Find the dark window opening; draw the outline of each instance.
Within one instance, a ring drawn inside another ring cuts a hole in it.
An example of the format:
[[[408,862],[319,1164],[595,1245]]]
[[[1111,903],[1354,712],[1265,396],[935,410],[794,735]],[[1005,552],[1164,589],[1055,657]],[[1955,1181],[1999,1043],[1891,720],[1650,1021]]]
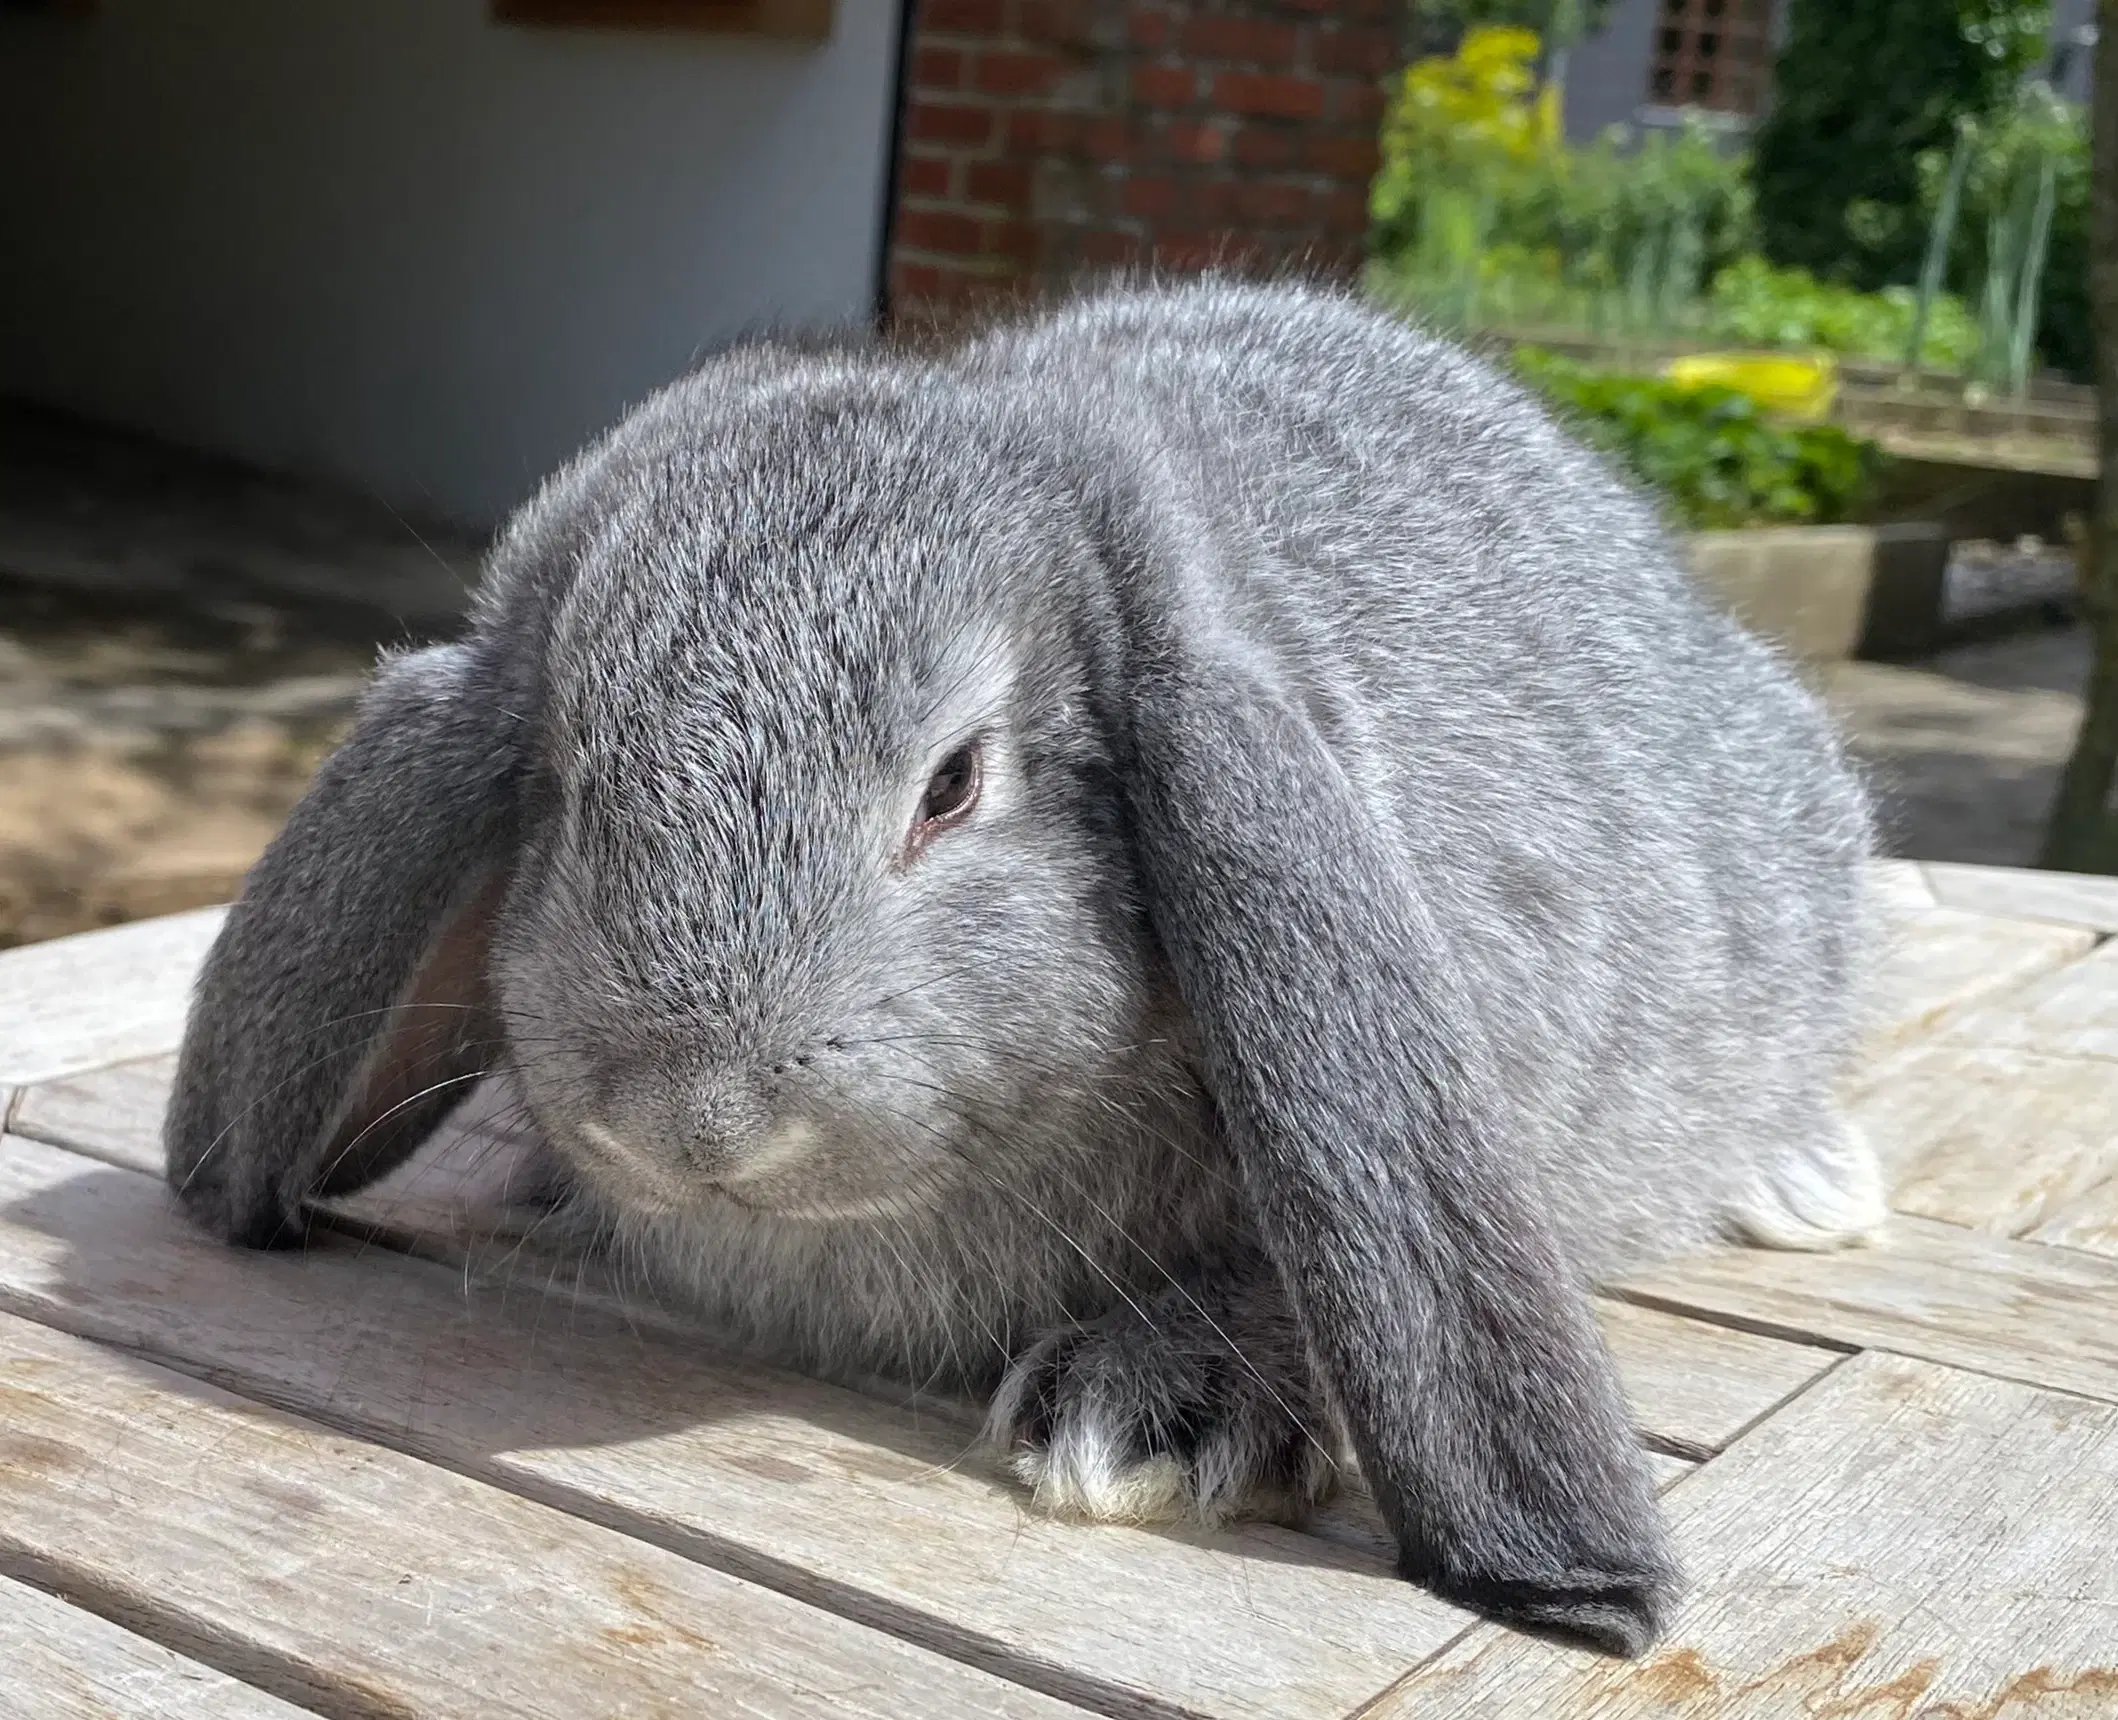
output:
[[[1757,0],[1664,0],[1649,77],[1650,100],[1666,103],[1681,96],[1690,105],[1753,118],[1761,108],[1771,63],[1770,6]]]

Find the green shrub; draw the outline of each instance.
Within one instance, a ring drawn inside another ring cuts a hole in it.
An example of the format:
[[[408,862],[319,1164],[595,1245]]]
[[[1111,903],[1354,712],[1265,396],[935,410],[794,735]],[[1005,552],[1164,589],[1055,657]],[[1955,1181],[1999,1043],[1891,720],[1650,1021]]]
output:
[[[1920,205],[1918,158],[1923,151],[1949,148],[1957,118],[1984,115],[2004,107],[2043,51],[2051,0],[1791,0],[1787,36],[1777,62],[1775,106],[1755,139],[1753,175],[1764,251],[1775,261],[1868,289],[1916,277],[1926,236]]]
[[[2048,363],[2081,380],[2092,376],[2093,350],[2088,284],[2091,169],[2087,115],[2041,86],[2033,86],[2004,109],[1980,121],[1949,260],[1949,280],[1967,297],[1978,295],[1985,279],[1991,238],[2044,158],[2054,165],[2056,198],[2044,272],[2036,345]],[[1948,147],[1927,150],[1919,160],[1922,220],[1931,223],[1948,167]]]
[[[1749,248],[1754,237],[1752,200],[1743,156],[1727,153],[1701,125],[1691,124],[1674,133],[1653,132],[1633,143],[1610,133],[1588,148],[1567,151],[1549,171],[1524,185],[1499,234],[1524,246],[1550,248],[1566,259],[1573,276],[1585,284],[1624,287],[1639,269],[1643,256],[1656,259],[1665,272],[1675,265],[1690,293]]]
[[[1748,395],[1721,387],[1685,388],[1657,379],[1599,373],[1541,350],[1522,348],[1514,357],[1518,374],[1558,409],[1579,433],[1618,461],[1636,480],[1659,492],[1675,517],[1696,530],[1773,523],[1831,523],[1848,518],[1868,495],[1879,463],[1874,446],[1831,425],[1789,425],[1768,417]]]
[[[2058,161],[2057,194],[2037,342],[2049,361],[2083,374],[2090,354],[2086,298],[2087,146],[2081,115],[2048,97],[2019,97],[2016,73],[2041,43],[2049,0],[1880,0],[1872,7],[1798,0],[1779,107],[1753,159],[1731,153],[1699,124],[1635,139],[1616,132],[1583,149],[1564,142],[1555,90],[1536,81],[1541,42],[1533,30],[1482,24],[1464,34],[1454,55],[1417,60],[1395,82],[1382,131],[1382,164],[1371,193],[1377,290],[1442,325],[1575,328],[1597,335],[1700,336],[1738,346],[1817,348],[1892,364],[1903,360],[1916,312],[1914,289],[1958,116],[1992,102],[1958,221],[1946,292],[1930,308],[1920,359],[1938,370],[1990,372],[1995,341],[1982,346],[1976,316],[1990,237],[2020,201],[2027,163]],[[1552,0],[1462,0],[1466,16],[1536,16]],[[1831,147],[1780,134],[1795,111],[1837,128]],[[1837,190],[1804,192],[1799,211],[1787,201],[1828,166]],[[1762,231],[1778,254],[1801,253],[1778,268],[1755,252]],[[1875,66],[1901,67],[1898,76],[1877,80]]]
[[[1539,38],[1528,30],[1482,27],[1467,34],[1455,57],[1419,60],[1400,75],[1381,131],[1382,165],[1373,185],[1371,243],[1396,294],[1443,320],[1473,322],[1480,307],[1502,319],[1665,327],[1695,304],[1702,283],[1745,250],[1751,239],[1750,200],[1741,157],[1727,155],[1699,125],[1629,144],[1615,134],[1586,149],[1569,148],[1561,137],[1555,92],[1535,84]]]
[[[1713,280],[1708,326],[1715,336],[1736,345],[1793,349],[1821,349],[1848,356],[1897,363],[1904,359],[1916,312],[1916,294],[1910,287],[1894,286],[1866,294],[1838,284],[1819,282],[1806,269],[1776,268],[1759,256],[1738,259]],[[1945,294],[1932,305],[1922,343],[1921,362],[1938,369],[1959,370],[1970,359],[1978,344],[1978,328],[1959,298]]]
[[[1470,31],[1454,54],[1417,60],[1396,77],[1380,129],[1381,165],[1370,189],[1371,241],[1376,251],[1392,255],[1435,240],[1436,212],[1455,203],[1494,204],[1515,202],[1563,149],[1558,103],[1539,99],[1533,70],[1540,43],[1534,32],[1516,28],[1482,27]]]

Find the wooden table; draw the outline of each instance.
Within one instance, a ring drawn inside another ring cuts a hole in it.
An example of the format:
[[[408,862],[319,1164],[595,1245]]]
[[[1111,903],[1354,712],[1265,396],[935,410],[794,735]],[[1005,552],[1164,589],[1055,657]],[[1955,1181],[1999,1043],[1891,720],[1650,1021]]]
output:
[[[1669,1640],[1642,1663],[1611,1662],[1490,1627],[1391,1578],[1373,1509],[1355,1494],[1305,1532],[1171,1533],[1042,1521],[973,1454],[970,1409],[825,1386],[746,1364],[510,1232],[463,1141],[339,1214],[310,1253],[266,1258],[212,1246],[179,1221],[157,1180],[156,1130],[191,973],[217,921],[209,911],[30,948],[0,962],[0,1715],[324,1715],[1491,1716],[1840,1716],[1980,1720],[2118,1715],[2118,944],[2118,883],[1901,863],[1880,869],[1891,929],[1869,1045],[1851,1099],[1893,1164],[1897,1214],[1881,1245],[1824,1257],[1729,1251],[1645,1272],[1601,1306],[1693,1583]]]

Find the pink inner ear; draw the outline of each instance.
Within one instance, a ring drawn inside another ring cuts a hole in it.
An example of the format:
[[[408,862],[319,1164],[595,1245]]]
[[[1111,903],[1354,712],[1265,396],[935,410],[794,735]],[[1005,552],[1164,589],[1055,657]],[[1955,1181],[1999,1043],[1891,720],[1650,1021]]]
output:
[[[487,967],[492,921],[510,881],[504,872],[493,876],[446,917],[363,1066],[358,1085],[325,1156],[318,1192],[329,1196],[362,1187],[400,1163],[477,1084],[477,1077],[498,1065],[501,1057],[501,1023],[490,994]]]

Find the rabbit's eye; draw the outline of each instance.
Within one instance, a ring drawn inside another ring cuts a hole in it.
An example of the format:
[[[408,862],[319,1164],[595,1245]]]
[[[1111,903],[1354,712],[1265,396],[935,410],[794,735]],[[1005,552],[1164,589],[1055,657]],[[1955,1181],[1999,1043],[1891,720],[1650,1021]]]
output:
[[[977,805],[982,782],[982,758],[980,745],[974,741],[949,754],[932,776],[920,804],[911,835],[911,847],[916,853],[941,830],[964,820]]]

